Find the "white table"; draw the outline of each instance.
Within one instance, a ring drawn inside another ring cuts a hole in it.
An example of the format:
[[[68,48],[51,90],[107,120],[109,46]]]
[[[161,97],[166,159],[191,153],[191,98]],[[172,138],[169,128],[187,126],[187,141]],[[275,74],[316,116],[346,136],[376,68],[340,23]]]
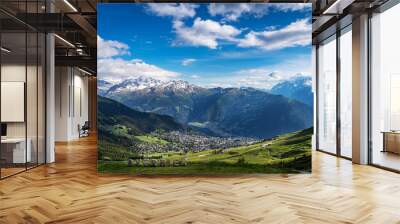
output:
[[[25,152],[25,138],[4,138],[6,139],[1,139],[1,144],[7,146],[5,147],[13,146],[13,158],[12,162],[16,164],[21,163],[31,162],[31,156],[32,158],[31,149],[31,139],[28,138],[27,141],[28,143]]]

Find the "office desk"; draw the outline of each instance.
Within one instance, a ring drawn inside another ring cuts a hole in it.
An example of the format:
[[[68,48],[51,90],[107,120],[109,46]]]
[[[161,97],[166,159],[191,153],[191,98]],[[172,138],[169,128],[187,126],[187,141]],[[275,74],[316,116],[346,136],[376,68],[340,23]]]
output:
[[[400,154],[400,132],[396,132],[389,131],[385,132],[381,132],[383,133],[383,151],[381,152],[390,152],[398,154]]]
[[[26,152],[25,149],[25,138],[7,138],[5,139],[1,139],[1,143],[2,157],[6,162],[7,163],[19,164],[29,162],[31,162],[31,139],[27,139],[27,143]]]

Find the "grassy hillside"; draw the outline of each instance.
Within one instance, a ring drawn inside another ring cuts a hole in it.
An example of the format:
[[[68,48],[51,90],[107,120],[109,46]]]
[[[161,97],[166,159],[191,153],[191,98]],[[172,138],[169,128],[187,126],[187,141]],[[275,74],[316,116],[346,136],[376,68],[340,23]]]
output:
[[[161,140],[156,141],[156,139],[144,137],[147,133],[160,129],[165,130],[184,130],[183,126],[175,122],[171,116],[161,115],[136,111],[116,101],[104,97],[98,96],[98,122],[99,158],[110,160],[126,160],[127,158],[137,156],[135,149],[136,145],[142,142],[165,143]]]
[[[312,128],[303,130],[279,136],[269,140],[263,141],[250,145],[225,149],[206,150],[198,152],[191,152],[185,153],[181,151],[164,152],[143,154],[132,156],[139,159],[133,159],[129,161],[110,161],[100,160],[98,166],[99,172],[108,172],[138,174],[179,174],[183,175],[194,174],[226,174],[249,173],[286,173],[311,172],[311,142]],[[122,153],[122,147],[117,150]],[[129,149],[126,149],[126,153],[129,153]]]
[[[134,134],[139,135],[144,133],[148,133],[157,129],[162,129],[166,131],[173,130],[183,130],[184,128],[182,125],[174,121],[172,117],[164,115],[160,115],[152,113],[140,112],[132,109],[118,102],[104,97],[98,96],[98,122],[102,128],[109,128],[109,126],[121,125],[127,127],[130,133],[130,134]]]
[[[157,138],[157,137],[147,135],[144,135],[140,136],[135,136],[137,139],[143,142],[145,142],[153,144],[159,144],[164,145],[168,143],[168,142],[162,139]]]

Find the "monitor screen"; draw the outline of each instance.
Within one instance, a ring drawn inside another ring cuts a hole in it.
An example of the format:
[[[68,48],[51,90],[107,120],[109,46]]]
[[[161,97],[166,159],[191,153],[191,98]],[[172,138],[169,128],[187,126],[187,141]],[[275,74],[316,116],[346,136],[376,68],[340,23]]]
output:
[[[7,136],[7,124],[5,123],[1,123],[1,136]]]

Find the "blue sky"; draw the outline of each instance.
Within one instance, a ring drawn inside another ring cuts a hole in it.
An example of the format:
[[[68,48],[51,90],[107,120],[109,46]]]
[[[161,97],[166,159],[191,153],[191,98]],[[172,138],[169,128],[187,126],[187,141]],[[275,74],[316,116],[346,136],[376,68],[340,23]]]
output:
[[[272,4],[268,3],[256,4],[252,3],[228,4],[177,4],[173,3],[153,4],[135,3],[137,4],[98,4],[98,78],[115,82],[140,76],[148,76],[162,80],[175,79],[182,79],[198,85],[209,87],[219,86],[226,87],[232,86],[237,87],[246,86],[267,89],[280,82],[301,75],[310,75],[311,59],[311,4]]]

